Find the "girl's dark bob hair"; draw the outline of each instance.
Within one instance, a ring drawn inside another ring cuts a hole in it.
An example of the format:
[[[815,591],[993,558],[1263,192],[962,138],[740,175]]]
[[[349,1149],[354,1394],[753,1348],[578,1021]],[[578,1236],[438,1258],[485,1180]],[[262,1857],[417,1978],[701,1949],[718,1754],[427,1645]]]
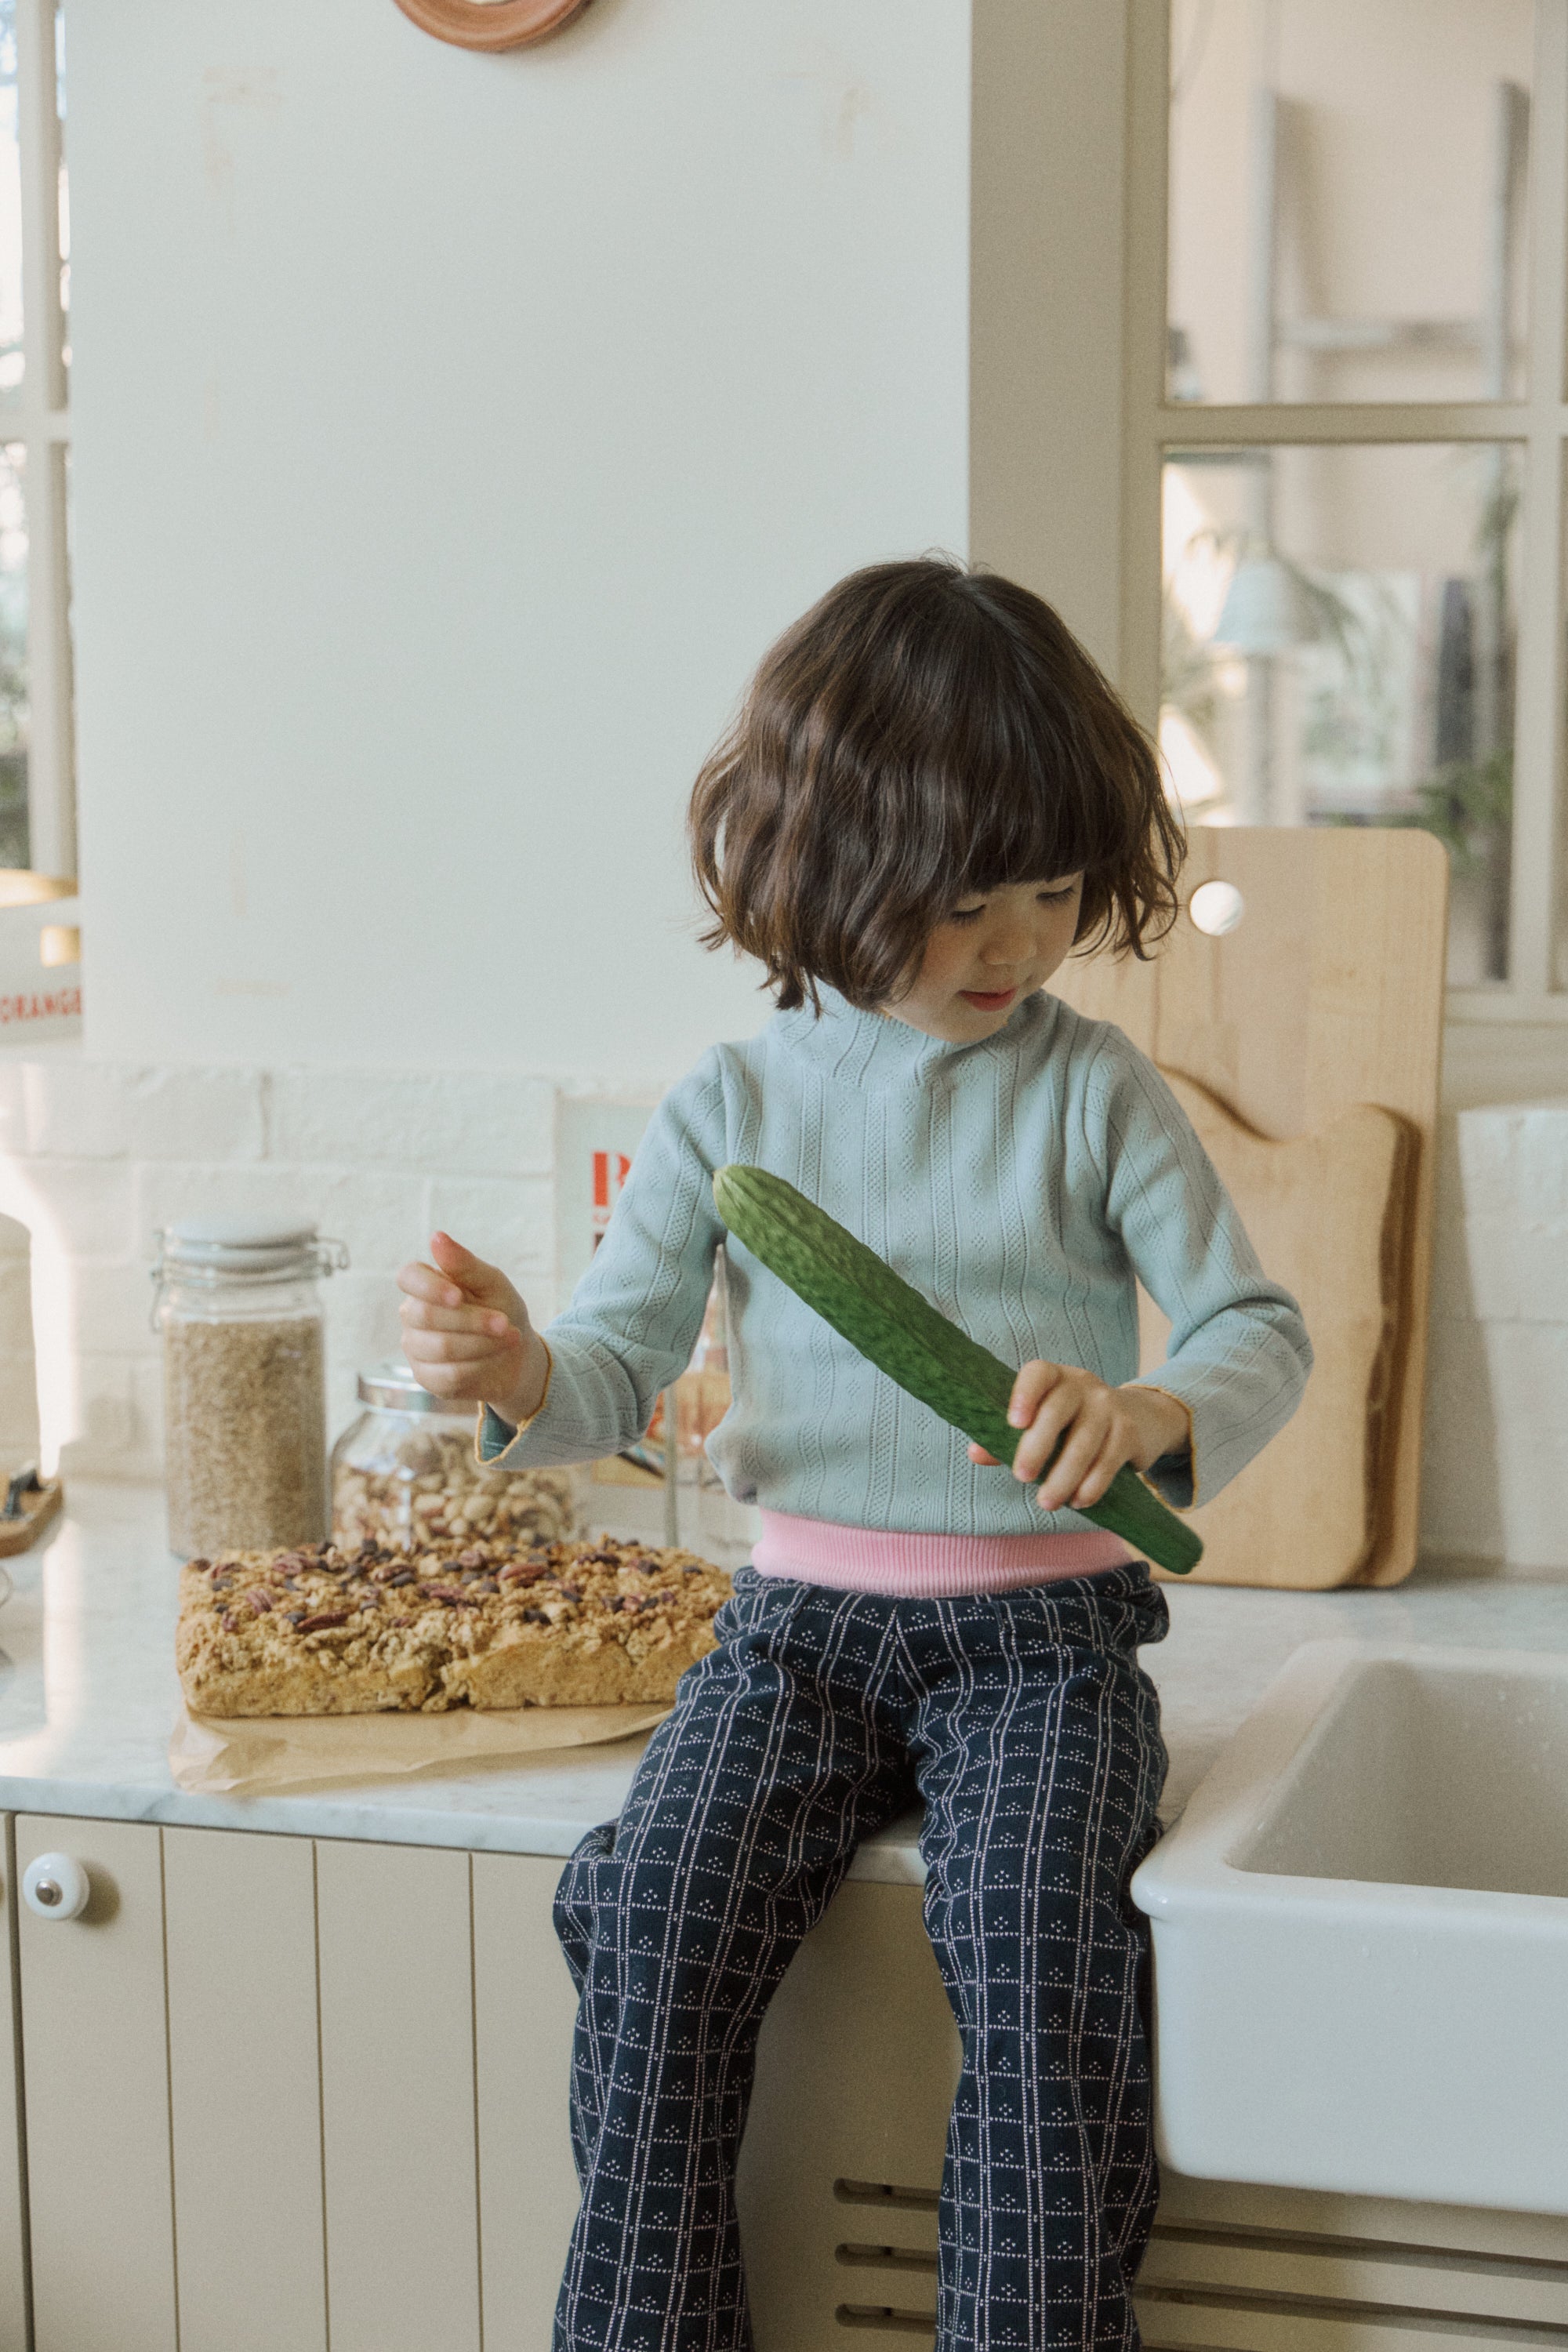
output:
[[[1010,883],[1085,877],[1076,950],[1105,946],[1142,958],[1173,921],[1184,837],[1163,788],[1156,751],[1104,677],[1048,604],[1019,585],[943,558],[869,566],[837,583],[763,657],[736,721],[699,773],[688,817],[696,878],[713,917],[703,944],[730,944],[761,961],[782,1010],[817,1003],[821,982],[864,1009],[894,1003],[914,978],[932,928],[962,902]]]

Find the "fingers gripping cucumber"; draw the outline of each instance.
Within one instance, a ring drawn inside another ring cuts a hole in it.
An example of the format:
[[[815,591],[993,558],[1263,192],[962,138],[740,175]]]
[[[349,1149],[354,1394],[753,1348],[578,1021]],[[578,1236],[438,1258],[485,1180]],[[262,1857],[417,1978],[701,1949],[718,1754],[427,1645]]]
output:
[[[928,1302],[873,1252],[784,1180],[758,1167],[732,1164],[718,1170],[713,1180],[714,1199],[725,1225],[757,1258],[889,1377],[1004,1463],[1010,1465],[1022,1434],[1006,1419],[1015,1374]],[[1128,1465],[1121,1467],[1100,1502],[1083,1513],[1170,1572],[1187,1574],[1202,1556],[1202,1541]]]

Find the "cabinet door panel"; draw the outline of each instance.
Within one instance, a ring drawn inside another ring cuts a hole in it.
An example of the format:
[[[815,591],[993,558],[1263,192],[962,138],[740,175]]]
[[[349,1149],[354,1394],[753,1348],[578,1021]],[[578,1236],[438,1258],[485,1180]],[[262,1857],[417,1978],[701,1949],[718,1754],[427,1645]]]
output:
[[[86,1866],[93,1890],[89,1908],[77,1919],[44,1921],[22,1906],[18,1920],[37,2352],[176,2352],[161,1832],[149,1825],[19,1816],[16,1824],[17,1874],[39,1853],[64,1850]]]
[[[20,2094],[20,2037],[16,1974],[9,1963],[9,1948],[0,1976],[0,2352],[26,2352],[28,2346],[26,2252],[21,2144]],[[6,1858],[4,1894],[14,1920],[16,1912],[14,1822],[7,1816],[4,1820]]]
[[[314,1851],[309,1840],[195,1829],[166,1829],[163,1833],[174,2190],[182,2352],[326,2352],[326,2320],[315,1939]]]
[[[323,2137],[326,2192],[328,2284],[331,2352],[479,2352],[479,2246],[469,1858],[463,1853],[323,1842],[317,1847]]]
[[[934,2328],[936,2214],[947,2121],[959,2066],[958,2033],[924,1927],[919,1889],[849,1880],[792,1961],[761,2030],[755,2087],[739,2165],[738,2201],[758,2352],[832,2352],[850,2339],[837,2314],[844,2306],[881,2341],[917,2352]]]
[[[568,2089],[575,1993],[552,1924],[552,1904],[562,1864],[555,1859],[477,1853],[473,1858],[475,1984],[483,2297],[485,2352],[549,2352],[552,2319],[569,2234],[579,2200],[568,2123]]]

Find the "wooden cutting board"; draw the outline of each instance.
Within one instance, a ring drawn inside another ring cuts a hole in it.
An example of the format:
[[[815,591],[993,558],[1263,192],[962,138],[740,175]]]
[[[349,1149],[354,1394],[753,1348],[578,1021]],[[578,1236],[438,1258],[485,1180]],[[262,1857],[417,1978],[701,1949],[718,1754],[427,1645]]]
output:
[[[1219,1583],[1256,1584],[1259,1562],[1268,1563],[1269,1583],[1310,1590],[1343,1584],[1360,1576],[1375,1538],[1377,1480],[1394,1364],[1402,1260],[1415,1137],[1404,1120],[1379,1107],[1356,1106],[1311,1135],[1282,1142],[1261,1137],[1198,1086],[1173,1074],[1169,1082],[1223,1179],[1266,1268],[1299,1297],[1317,1352],[1315,1371],[1295,1416],[1253,1466],[1190,1516],[1206,1548],[1197,1579]],[[1141,1319],[1143,1369],[1158,1367],[1168,1345],[1169,1324],[1145,1297]]]
[[[1446,950],[1447,859],[1440,845],[1421,832],[1367,829],[1196,828],[1193,831],[1175,929],[1149,963],[1100,956],[1074,961],[1052,981],[1053,991],[1090,1016],[1115,1021],[1166,1073],[1191,1079],[1260,1138],[1282,1141],[1324,1134],[1342,1114],[1364,1104],[1391,1112],[1404,1124],[1409,1162],[1383,1411],[1372,1441],[1373,1534],[1355,1575],[1363,1583],[1396,1583],[1415,1562]],[[1242,919],[1223,936],[1205,935],[1189,917],[1194,891],[1214,879],[1229,882],[1242,894]],[[1259,1551],[1239,1571],[1226,1535],[1222,1558],[1196,1571],[1260,1585],[1296,1582]],[[1283,1437],[1235,1481],[1238,1501],[1268,1483]],[[1320,1362],[1313,1382],[1324,1381],[1322,1334],[1313,1331]]]
[[[63,1504],[63,1486],[58,1478],[43,1481],[37,1488],[23,1495],[21,1517],[11,1520],[0,1515],[0,1558],[11,1557],[29,1548],[61,1510]],[[5,1482],[0,1479],[0,1503],[5,1499]]]

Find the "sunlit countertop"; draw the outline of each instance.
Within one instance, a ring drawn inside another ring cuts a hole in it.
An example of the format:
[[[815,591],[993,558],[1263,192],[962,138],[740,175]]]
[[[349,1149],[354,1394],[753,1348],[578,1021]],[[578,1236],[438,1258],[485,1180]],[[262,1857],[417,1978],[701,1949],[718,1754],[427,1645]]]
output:
[[[69,1484],[68,1514],[38,1548],[8,1562],[16,1591],[0,1613],[0,1809],[563,1856],[586,1829],[619,1811],[641,1742],[543,1754],[517,1764],[250,1798],[185,1793],[174,1785],[166,1754],[180,1700],[172,1656],[179,1567],[166,1549],[162,1492],[149,1487],[78,1480]],[[1170,1586],[1171,1637],[1142,1656],[1160,1690],[1171,1769],[1163,1811],[1170,1819],[1287,1658],[1303,1642],[1328,1637],[1384,1643],[1568,1652],[1568,1573],[1503,1572],[1493,1564],[1433,1562],[1394,1591],[1304,1594]],[[859,1877],[910,1883],[921,1876],[912,1813],[866,1844],[854,1868]]]

